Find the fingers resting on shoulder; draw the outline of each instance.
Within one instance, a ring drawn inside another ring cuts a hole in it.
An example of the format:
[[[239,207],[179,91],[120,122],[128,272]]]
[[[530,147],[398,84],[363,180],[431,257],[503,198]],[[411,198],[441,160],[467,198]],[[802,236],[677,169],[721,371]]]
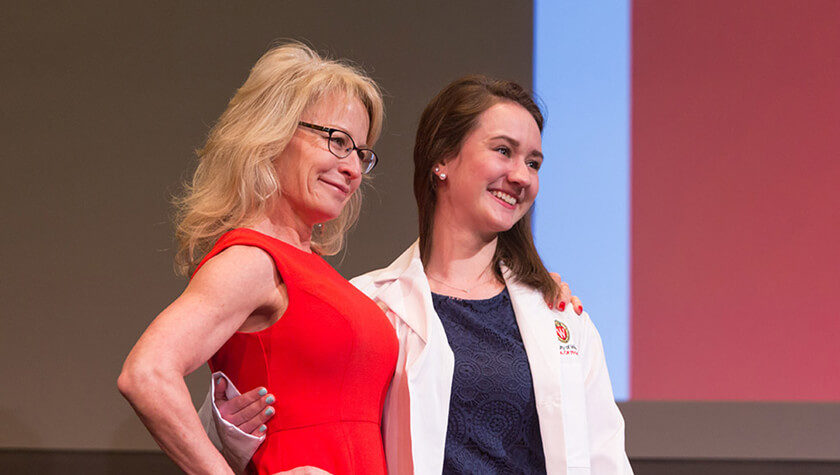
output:
[[[561,279],[561,277],[558,273],[551,272],[550,275],[558,286],[560,291],[558,296],[552,301],[547,299],[546,302],[551,309],[556,308],[561,311],[565,310],[566,306],[571,304],[576,314],[580,315],[583,311],[582,303],[578,297],[572,295],[569,285]]]

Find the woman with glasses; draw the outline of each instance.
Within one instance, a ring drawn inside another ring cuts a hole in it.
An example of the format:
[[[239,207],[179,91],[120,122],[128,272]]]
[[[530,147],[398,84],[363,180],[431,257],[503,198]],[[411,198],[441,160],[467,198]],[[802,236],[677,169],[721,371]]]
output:
[[[386,473],[380,425],[383,403],[397,361],[398,343],[393,327],[378,305],[357,290],[320,257],[340,250],[345,233],[358,216],[361,178],[375,166],[378,158],[370,148],[380,133],[383,115],[382,95],[373,81],[348,65],[323,59],[302,44],[287,44],[273,48],[262,56],[209,134],[194,175],[177,207],[178,269],[192,278],[183,293],[156,317],[128,355],[118,381],[119,388],[163,450],[186,472],[224,473],[232,470],[204,433],[183,378],[209,360],[211,369],[223,372],[240,387],[253,387],[262,405],[277,402],[277,417],[269,418],[274,409],[262,414],[265,423],[252,431],[263,441],[249,468],[258,473],[272,473],[315,466],[333,473]]]
[[[543,115],[531,96],[515,83],[471,75],[451,83],[430,102],[420,118],[414,150],[414,190],[420,222],[418,240],[388,267],[353,279],[353,284],[387,308],[400,342],[399,360],[385,405],[383,431],[389,474],[500,473],[632,474],[624,448],[624,423],[613,397],[600,337],[587,314],[577,315],[568,308],[555,310],[545,302],[553,302],[559,289],[535,250],[529,221],[539,186],[539,169],[544,159],[541,143]],[[214,427],[226,427],[219,435],[232,456],[246,458],[259,443],[219,419],[216,410]],[[222,403],[248,400],[245,395]]]

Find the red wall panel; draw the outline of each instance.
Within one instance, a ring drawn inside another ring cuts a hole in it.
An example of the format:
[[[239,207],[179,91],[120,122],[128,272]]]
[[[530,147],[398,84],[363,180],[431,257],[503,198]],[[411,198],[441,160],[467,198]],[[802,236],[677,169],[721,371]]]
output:
[[[840,1],[718,0],[691,1],[639,0],[633,3],[632,142],[632,399],[840,400],[840,133]]]

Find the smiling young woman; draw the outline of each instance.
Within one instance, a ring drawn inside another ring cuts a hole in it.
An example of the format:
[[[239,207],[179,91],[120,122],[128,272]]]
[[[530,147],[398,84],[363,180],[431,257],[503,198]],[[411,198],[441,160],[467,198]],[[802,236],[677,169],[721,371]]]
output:
[[[498,233],[498,243],[494,250],[491,268],[497,280],[503,280],[498,263],[503,262],[523,282],[538,289],[551,301],[559,294],[558,286],[543,265],[534,245],[531,229],[531,208],[539,186],[538,170],[542,161],[541,136],[544,121],[541,111],[529,94],[518,84],[508,81],[498,81],[482,76],[466,76],[445,87],[426,107],[417,130],[414,153],[414,192],[418,207],[420,251],[424,264],[428,263],[435,231],[437,207],[442,198],[437,191],[442,188],[445,197],[448,191],[444,181],[434,170],[445,171],[447,164],[460,154],[466,155],[465,144],[471,150],[482,146],[486,155],[501,155],[508,158],[511,165],[528,167],[527,171],[518,171],[521,182],[517,183],[514,198],[524,200],[513,206],[510,218],[519,217],[504,225],[500,221],[494,233]],[[492,194],[493,190],[488,183],[477,192]],[[501,132],[507,124],[518,139]],[[454,211],[465,203],[453,200],[450,207]],[[506,157],[516,147],[517,157]],[[510,113],[516,118],[505,118]],[[492,156],[490,162],[499,158]]]

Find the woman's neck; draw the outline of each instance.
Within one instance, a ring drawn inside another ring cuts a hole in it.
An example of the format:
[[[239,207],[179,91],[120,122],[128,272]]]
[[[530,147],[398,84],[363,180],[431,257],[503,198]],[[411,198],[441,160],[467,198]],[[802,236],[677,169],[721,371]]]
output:
[[[253,220],[249,220],[247,227],[278,239],[306,252],[312,252],[311,247],[312,225],[307,223],[290,210],[283,206],[275,202],[267,206],[267,212],[255,216]]]
[[[481,299],[494,296],[503,289],[504,284],[498,280],[492,267],[497,244],[497,236],[483,237],[472,231],[449,222],[438,215],[435,219],[431,240],[429,256],[425,265],[425,271],[433,292],[468,299]]]

